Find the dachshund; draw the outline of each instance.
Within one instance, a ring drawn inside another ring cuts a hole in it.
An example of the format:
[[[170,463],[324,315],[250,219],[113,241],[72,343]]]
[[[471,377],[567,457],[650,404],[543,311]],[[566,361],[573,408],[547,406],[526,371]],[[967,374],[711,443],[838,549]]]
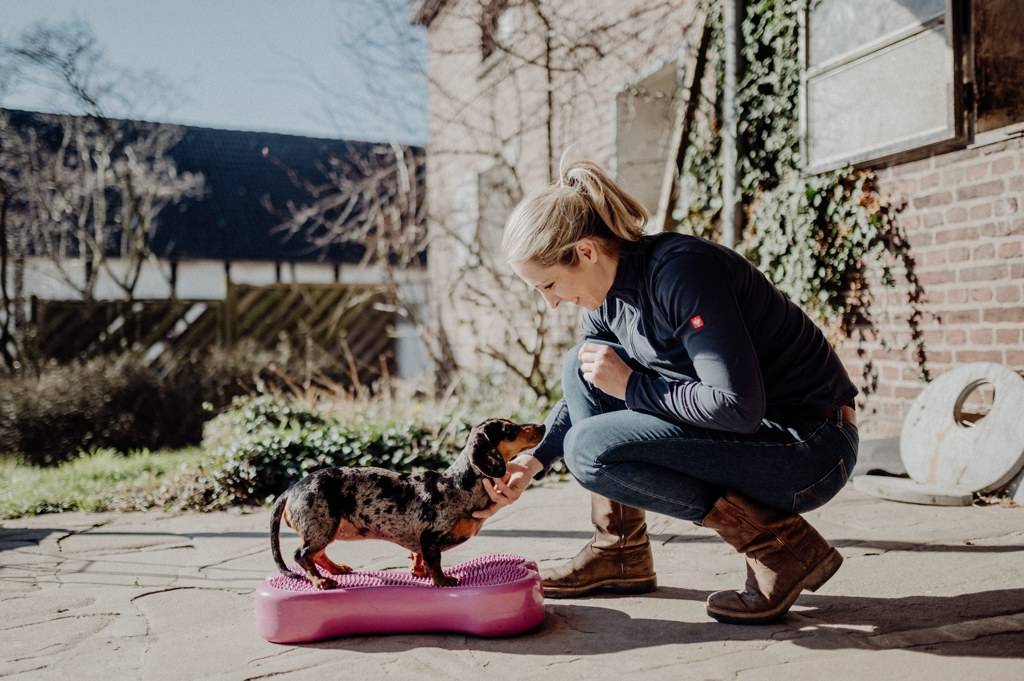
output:
[[[461,453],[445,472],[429,471],[405,474],[376,467],[332,467],[313,472],[294,484],[276,500],[271,513],[271,547],[274,560],[283,575],[302,578],[286,566],[281,556],[279,532],[281,518],[298,533],[301,543],[293,557],[317,589],[329,589],[338,586],[335,581],[322,576],[315,567],[319,566],[332,575],[351,573],[352,567],[333,563],[324,550],[333,540],[384,539],[408,549],[413,574],[420,577],[430,576],[436,586],[455,586],[459,580],[443,573],[441,566],[441,552],[464,542],[479,532],[483,520],[473,517],[472,513],[492,504],[482,480],[503,478],[506,473],[508,461],[519,453],[536,446],[543,438],[545,427],[541,424],[517,424],[505,419],[490,419],[473,428]]]

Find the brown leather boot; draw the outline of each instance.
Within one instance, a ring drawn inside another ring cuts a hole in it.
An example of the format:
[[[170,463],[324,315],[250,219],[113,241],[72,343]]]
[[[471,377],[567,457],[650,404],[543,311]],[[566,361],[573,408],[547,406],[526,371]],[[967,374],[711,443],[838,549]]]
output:
[[[746,556],[747,578],[744,592],[722,591],[711,594],[707,601],[707,613],[718,621],[741,624],[762,624],[777,620],[785,614],[803,589],[817,590],[837,571],[842,562],[842,556],[812,527],[801,516],[768,508],[730,490],[719,499],[703,521],[703,525],[717,531],[721,538]]]
[[[618,503],[597,494],[591,494],[592,520],[595,527],[595,536],[573,559],[559,566],[542,569],[541,573],[544,596],[551,598],[567,598],[578,597],[599,590],[617,593],[646,593],[656,589],[657,585],[649,539],[647,535],[644,511]]]

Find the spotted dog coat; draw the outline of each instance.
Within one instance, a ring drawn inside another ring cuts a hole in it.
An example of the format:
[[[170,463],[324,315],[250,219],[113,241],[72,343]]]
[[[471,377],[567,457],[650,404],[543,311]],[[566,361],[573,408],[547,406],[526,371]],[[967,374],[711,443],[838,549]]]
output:
[[[281,556],[279,534],[281,517],[298,533],[301,544],[293,556],[317,589],[336,587],[335,581],[320,576],[317,564],[332,574],[344,574],[352,570],[349,566],[336,564],[327,557],[324,549],[334,540],[383,539],[409,549],[413,573],[420,577],[429,574],[436,586],[454,586],[458,579],[442,574],[441,551],[464,542],[479,531],[482,521],[472,516],[473,512],[487,507],[491,501],[482,483],[484,478],[500,478],[505,475],[507,462],[519,452],[538,445],[544,433],[544,425],[519,425],[505,419],[491,419],[474,427],[461,454],[445,472],[429,471],[406,475],[378,467],[344,467],[323,469],[305,477],[280,496],[273,506],[271,524],[271,546],[274,559],[282,574],[299,577],[286,566]]]

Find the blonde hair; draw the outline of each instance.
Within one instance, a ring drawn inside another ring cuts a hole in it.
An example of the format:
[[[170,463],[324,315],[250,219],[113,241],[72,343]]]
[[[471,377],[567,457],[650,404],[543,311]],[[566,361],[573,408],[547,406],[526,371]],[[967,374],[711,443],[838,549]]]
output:
[[[624,244],[637,241],[643,236],[648,214],[642,205],[624,190],[595,162],[583,160],[565,166],[566,154],[562,155],[559,170],[559,179],[548,187],[523,199],[512,212],[504,228],[502,247],[509,262],[532,261],[543,267],[555,265],[576,265],[577,259],[575,244],[583,238],[595,238],[615,252]]]

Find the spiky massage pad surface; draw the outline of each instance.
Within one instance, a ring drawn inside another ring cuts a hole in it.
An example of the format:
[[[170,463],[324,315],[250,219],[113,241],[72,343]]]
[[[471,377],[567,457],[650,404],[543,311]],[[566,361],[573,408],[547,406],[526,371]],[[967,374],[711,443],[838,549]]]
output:
[[[543,621],[544,613],[541,582],[536,564],[521,556],[506,554],[487,554],[448,568],[444,572],[459,579],[459,585],[452,587],[435,587],[430,577],[418,578],[406,570],[356,571],[343,575],[323,574],[339,583],[337,589],[317,590],[308,580],[279,575],[267,577],[255,593],[256,624],[260,635],[268,641],[283,643],[307,642],[352,635],[427,632],[456,632],[485,637],[512,636],[536,627]]]

